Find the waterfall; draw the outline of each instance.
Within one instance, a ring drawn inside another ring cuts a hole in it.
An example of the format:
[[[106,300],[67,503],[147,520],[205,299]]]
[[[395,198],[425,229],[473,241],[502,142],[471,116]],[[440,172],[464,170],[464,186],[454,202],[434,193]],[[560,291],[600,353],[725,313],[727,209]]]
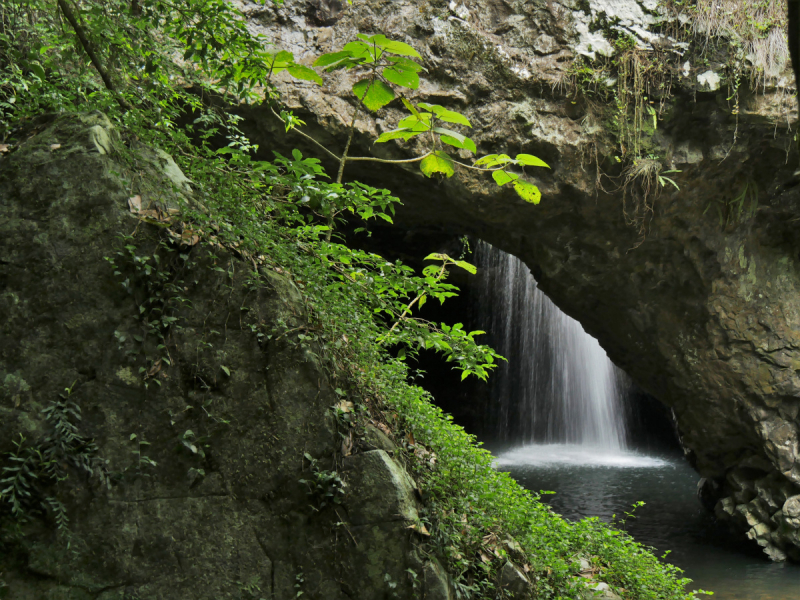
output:
[[[624,374],[613,365],[597,341],[585,332],[579,323],[562,312],[538,289],[536,282],[526,266],[516,258],[481,242],[476,249],[476,261],[481,271],[478,311],[479,327],[490,333],[490,340],[497,351],[508,359],[491,378],[492,414],[496,439],[508,442],[547,444],[571,444],[594,447],[606,452],[617,452],[625,449],[625,423],[621,389]]]

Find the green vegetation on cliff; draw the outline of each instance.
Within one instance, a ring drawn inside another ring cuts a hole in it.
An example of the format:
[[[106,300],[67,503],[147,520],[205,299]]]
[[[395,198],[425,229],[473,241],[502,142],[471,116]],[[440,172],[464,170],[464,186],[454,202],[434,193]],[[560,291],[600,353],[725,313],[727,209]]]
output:
[[[175,190],[163,190],[164,201],[142,206],[140,195],[130,197],[130,208],[142,225],[118,243],[118,253],[109,257],[109,279],[130,287],[129,270],[146,283],[151,295],[139,304],[144,334],[131,342],[120,332],[119,346],[127,344],[140,369],[126,374],[158,389],[158,372],[171,368],[170,331],[183,326],[179,310],[186,301],[184,282],[163,277],[162,258],[189,261],[187,247],[230,253],[253,267],[245,276],[252,291],[270,285],[270,272],[288,275],[300,291],[306,317],[300,325],[281,320],[270,330],[252,329],[258,339],[286,339],[319,359],[342,402],[331,407],[347,453],[347,442],[368,417],[386,427],[403,446],[403,457],[422,491],[425,507],[414,529],[420,551],[443,560],[459,599],[503,596],[497,579],[510,559],[525,574],[535,598],[574,598],[583,591],[584,581],[577,576],[582,557],[590,561],[596,578],[608,582],[624,598],[654,600],[688,598],[678,569],[660,561],[624,533],[594,519],[569,524],[505,474],[494,471],[491,455],[439,410],[422,388],[409,384],[407,360],[422,349],[434,349],[466,374],[486,378],[499,357],[459,325],[430,323],[414,315],[427,298],[443,301],[458,291],[446,282],[447,268],[465,266],[441,254],[420,276],[407,266],[349,246],[332,231],[338,217],[390,220],[396,199],[388,192],[357,183],[330,183],[318,160],[295,153],[268,161],[255,159],[256,149],[238,127],[238,117],[223,106],[268,101],[281,110],[271,88],[264,89],[274,58],[248,32],[242,16],[224,0],[73,2],[69,0],[13,0],[0,7],[0,40],[2,156],[15,153],[38,126],[37,115],[54,112],[103,111],[114,121],[122,140],[95,139],[105,152],[115,152],[133,171],[146,146],[158,148],[162,162],[172,164],[163,151],[173,156],[189,180],[172,177]],[[61,424],[76,442],[52,454],[70,460],[62,473],[42,453],[59,447],[59,438],[29,442],[2,459],[1,516],[7,529],[38,513],[51,514],[66,531],[70,524],[48,508],[64,501],[50,485],[39,478],[77,477],[74,467],[93,460],[91,442],[80,437],[77,409],[63,397]],[[313,476],[304,480],[319,511],[332,510],[341,489],[337,475],[318,466],[309,454]],[[132,436],[139,471],[147,468],[146,441]],[[202,452],[202,446],[188,430],[181,441],[192,453]],[[142,239],[149,225],[161,232],[154,248]],[[232,375],[227,365],[218,364],[221,374]]]

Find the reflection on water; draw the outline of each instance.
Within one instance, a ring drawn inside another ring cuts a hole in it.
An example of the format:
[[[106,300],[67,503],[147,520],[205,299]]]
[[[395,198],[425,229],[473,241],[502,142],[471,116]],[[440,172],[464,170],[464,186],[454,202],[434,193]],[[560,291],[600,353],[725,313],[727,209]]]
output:
[[[621,515],[640,499],[647,504],[636,510],[636,518],[627,522],[627,529],[637,541],[655,548],[659,555],[671,549],[668,559],[685,571],[686,576],[694,580],[692,589],[713,590],[715,600],[800,600],[800,565],[771,563],[757,549],[742,545],[714,522],[713,517],[703,510],[696,497],[697,475],[682,458],[677,456],[649,457],[630,452],[611,454],[594,451],[590,448],[564,445],[529,445],[498,455],[498,468],[506,470],[525,487],[534,491],[546,490],[557,492],[541,498],[569,520],[594,515],[608,521],[615,515]]]

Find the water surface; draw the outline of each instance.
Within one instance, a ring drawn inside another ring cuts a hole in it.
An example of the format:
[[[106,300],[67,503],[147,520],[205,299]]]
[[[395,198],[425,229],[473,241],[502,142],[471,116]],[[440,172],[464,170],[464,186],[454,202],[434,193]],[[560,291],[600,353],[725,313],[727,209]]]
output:
[[[686,576],[694,580],[691,589],[714,590],[713,600],[800,600],[800,565],[769,562],[758,549],[740,544],[702,508],[696,497],[697,474],[679,455],[649,456],[630,451],[610,452],[589,447],[560,444],[523,446],[498,455],[498,468],[506,470],[525,487],[534,491],[547,490],[557,493],[541,496],[555,511],[572,520],[595,515],[608,522],[614,514],[621,519],[635,501],[644,501],[646,505],[635,510],[636,517],[624,525],[637,541],[655,548],[658,556],[671,549],[668,560],[683,569]]]

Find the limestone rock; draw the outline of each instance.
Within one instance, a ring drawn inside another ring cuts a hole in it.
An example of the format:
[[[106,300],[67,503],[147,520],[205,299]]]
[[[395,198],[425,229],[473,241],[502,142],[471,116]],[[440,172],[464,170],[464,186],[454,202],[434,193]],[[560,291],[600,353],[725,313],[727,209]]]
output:
[[[783,512],[787,517],[792,518],[796,518],[800,517],[800,495],[796,495],[791,497],[786,500],[782,508]]]

